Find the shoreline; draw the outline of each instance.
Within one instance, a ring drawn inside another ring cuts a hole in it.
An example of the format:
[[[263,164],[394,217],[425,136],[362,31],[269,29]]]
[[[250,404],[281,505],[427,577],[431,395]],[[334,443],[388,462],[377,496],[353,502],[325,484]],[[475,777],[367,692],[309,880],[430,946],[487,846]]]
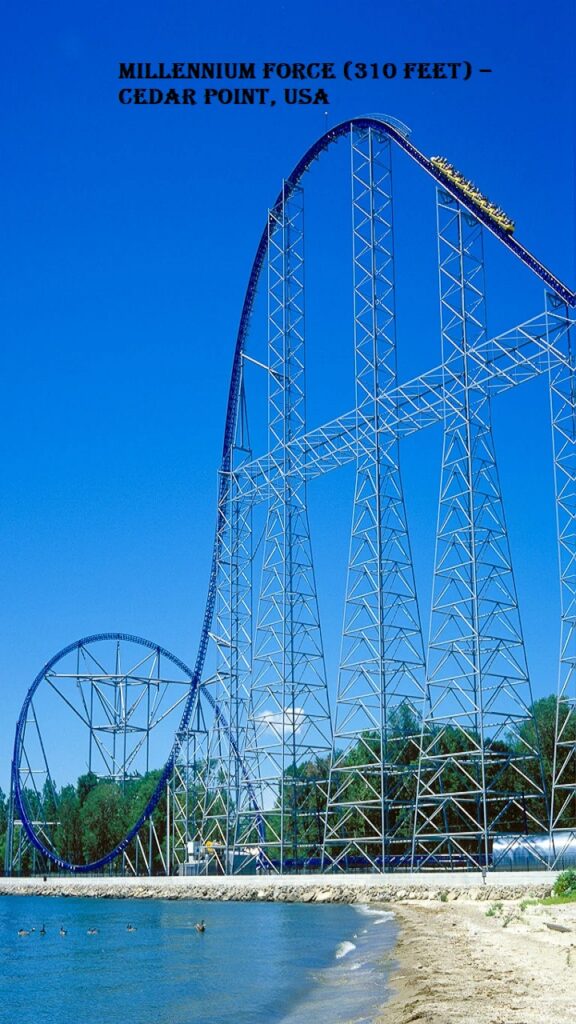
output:
[[[493,903],[488,907],[464,900],[443,905],[415,902],[394,907],[400,930],[398,940],[391,954],[390,998],[381,1008],[375,1024],[460,1024],[467,1019],[476,1024],[541,1024],[545,1020],[557,1024],[572,1024],[574,1017],[574,982],[576,978],[576,905],[548,906],[526,905],[525,901],[515,900],[499,907]]]
[[[0,896],[21,895],[127,899],[181,899],[235,901],[270,901],[330,903],[381,903],[392,904],[417,901],[448,902],[461,901],[503,901],[543,897],[550,894],[558,872],[495,873],[484,880],[479,873],[442,873],[430,874],[382,875],[369,874],[347,875],[258,876],[140,877],[60,877],[0,878]]]
[[[549,1020],[559,1024],[573,1024],[573,991],[576,978],[576,904],[544,906],[533,901],[550,893],[556,877],[553,872],[525,874],[493,874],[484,882],[480,875],[378,876],[309,876],[174,878],[58,878],[0,879],[0,895],[79,897],[119,900],[145,899],[349,904],[361,909],[361,905],[393,912],[398,932],[394,947],[376,954],[386,969],[386,1001],[375,1010],[374,1024],[459,1024],[468,1019],[475,1024],[539,1024]]]

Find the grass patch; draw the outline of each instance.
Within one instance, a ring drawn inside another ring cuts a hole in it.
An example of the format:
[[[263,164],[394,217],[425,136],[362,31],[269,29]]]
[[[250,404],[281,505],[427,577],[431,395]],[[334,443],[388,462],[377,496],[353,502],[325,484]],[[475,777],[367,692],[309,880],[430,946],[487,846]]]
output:
[[[503,906],[502,902],[496,902],[491,905],[486,911],[485,916],[490,917],[497,916],[501,914]]]
[[[538,901],[541,905],[551,906],[576,903],[576,894],[575,892],[565,895],[555,895],[543,898]]]
[[[535,906],[540,904],[541,900],[535,899],[526,899],[522,900],[518,907],[522,913],[527,907],[531,906]]]
[[[552,906],[576,903],[576,893],[572,893],[568,895],[554,895],[537,899],[523,899],[519,905],[520,912],[524,912],[528,906]]]

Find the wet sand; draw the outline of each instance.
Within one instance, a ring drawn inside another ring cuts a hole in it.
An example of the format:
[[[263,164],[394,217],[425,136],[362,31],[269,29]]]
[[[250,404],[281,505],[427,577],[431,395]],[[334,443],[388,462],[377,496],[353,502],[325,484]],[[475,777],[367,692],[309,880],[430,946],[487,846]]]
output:
[[[500,905],[460,901],[456,902],[398,904],[393,907],[401,928],[399,940],[391,956],[395,966],[391,979],[392,999],[383,1009],[378,1024],[521,1024],[573,1024],[576,1000],[576,904],[557,907],[523,906],[522,901],[505,901]]]

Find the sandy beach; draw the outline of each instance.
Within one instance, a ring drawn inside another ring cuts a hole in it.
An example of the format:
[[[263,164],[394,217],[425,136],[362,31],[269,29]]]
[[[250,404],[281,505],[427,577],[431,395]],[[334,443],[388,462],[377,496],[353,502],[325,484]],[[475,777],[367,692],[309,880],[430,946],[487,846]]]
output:
[[[572,1024],[574,1019],[576,968],[576,904],[560,906],[525,906],[525,900],[488,904],[460,900],[446,903],[415,902],[394,905],[401,928],[399,940],[392,954],[395,965],[392,981],[392,999],[383,1009],[378,1024],[463,1024]]]

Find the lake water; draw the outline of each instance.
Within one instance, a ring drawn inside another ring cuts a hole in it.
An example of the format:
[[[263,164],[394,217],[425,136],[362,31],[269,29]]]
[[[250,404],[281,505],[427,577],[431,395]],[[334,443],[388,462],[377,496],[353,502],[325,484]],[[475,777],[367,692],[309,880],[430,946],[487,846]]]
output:
[[[187,1024],[356,1024],[372,1022],[378,1008],[386,1001],[388,971],[385,954],[393,947],[397,935],[392,913],[345,905],[308,905],[273,903],[230,903],[153,900],[114,900],[34,897],[4,897],[0,901],[0,1021],[23,1024]],[[198,935],[193,924],[204,917],[206,932]],[[27,937],[18,937],[18,928],[37,929]],[[88,928],[98,928],[96,935],[87,935]],[[61,926],[68,930],[65,937],[58,934]],[[127,932],[128,922],[137,930]]]

